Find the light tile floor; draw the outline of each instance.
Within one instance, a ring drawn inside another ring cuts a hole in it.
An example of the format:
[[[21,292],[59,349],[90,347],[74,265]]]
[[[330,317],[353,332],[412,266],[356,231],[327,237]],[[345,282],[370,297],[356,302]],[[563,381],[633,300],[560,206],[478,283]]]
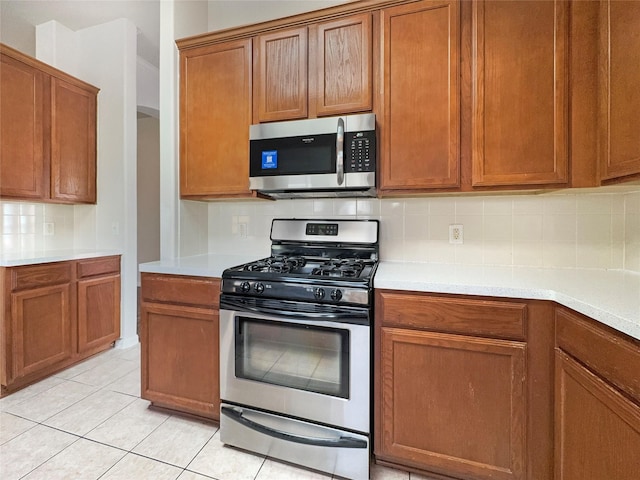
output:
[[[62,480],[137,480],[141,479],[164,480],[304,480],[327,479],[332,477],[225,446],[219,440],[218,425],[149,409],[149,402],[140,398],[140,351],[138,346],[126,350],[112,349],[0,400],[0,479],[5,480],[23,479]],[[371,471],[371,480],[429,480],[425,477],[374,465]]]

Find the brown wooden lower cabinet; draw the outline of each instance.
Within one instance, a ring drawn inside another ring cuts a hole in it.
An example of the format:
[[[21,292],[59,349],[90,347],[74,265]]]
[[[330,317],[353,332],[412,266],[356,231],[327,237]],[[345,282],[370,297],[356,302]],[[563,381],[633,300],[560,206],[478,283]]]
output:
[[[70,358],[73,354],[71,334],[71,282],[22,291],[11,294],[12,314],[12,331],[13,373],[11,378],[20,378],[32,373],[36,373]]]
[[[556,386],[555,432],[556,480],[637,480],[640,473],[640,342],[599,325],[589,319],[567,309],[559,308],[557,314]]]
[[[28,385],[111,346],[120,334],[120,256],[112,256],[89,259],[0,268],[0,275],[4,288],[0,295],[0,309],[2,313],[0,324],[0,380],[2,396]]]
[[[380,290],[376,292],[376,363],[374,377],[375,443],[374,452],[377,463],[424,473],[430,477],[473,480],[488,479],[551,479],[553,474],[553,407],[553,304],[546,302],[428,294],[423,293]]]
[[[142,397],[159,406],[219,420],[219,325],[218,308],[220,279],[143,273],[140,334],[142,362]]]
[[[442,473],[447,472],[466,478],[488,478],[503,479],[522,478],[525,465],[526,399],[525,357],[526,349],[525,343],[436,333],[387,328],[382,328],[382,345],[383,355],[381,359],[382,395],[382,421],[385,426],[382,432],[381,448],[385,454],[406,459],[416,466],[426,465]]]
[[[92,352],[104,345],[112,343],[120,337],[120,289],[119,257],[108,257],[104,259],[83,260],[78,262],[78,352]]]

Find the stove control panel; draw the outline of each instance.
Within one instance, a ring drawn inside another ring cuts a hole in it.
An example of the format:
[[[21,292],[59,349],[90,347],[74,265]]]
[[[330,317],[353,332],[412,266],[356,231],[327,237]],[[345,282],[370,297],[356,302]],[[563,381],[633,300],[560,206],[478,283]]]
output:
[[[282,282],[223,279],[222,288],[223,293],[239,294],[249,297],[253,296],[323,303],[369,305],[369,293],[367,288],[336,287],[335,285],[310,285]]]

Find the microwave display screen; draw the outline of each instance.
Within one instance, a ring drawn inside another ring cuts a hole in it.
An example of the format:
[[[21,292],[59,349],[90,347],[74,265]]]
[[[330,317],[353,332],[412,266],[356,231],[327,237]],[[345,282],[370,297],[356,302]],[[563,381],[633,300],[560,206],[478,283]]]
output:
[[[336,148],[335,134],[323,134],[323,135],[257,140],[251,141],[250,150],[250,176],[303,175],[336,173]]]

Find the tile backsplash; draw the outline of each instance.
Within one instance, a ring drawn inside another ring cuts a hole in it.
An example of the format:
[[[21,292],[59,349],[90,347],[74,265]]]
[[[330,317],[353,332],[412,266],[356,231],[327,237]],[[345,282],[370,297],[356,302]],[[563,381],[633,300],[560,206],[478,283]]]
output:
[[[0,247],[0,253],[18,253],[22,251],[45,250],[50,250],[72,248],[74,243],[74,206],[66,205],[0,201],[0,211],[2,215],[2,221],[0,231],[1,242]]]
[[[208,252],[245,253],[252,250],[258,255],[268,255],[270,243],[269,236],[271,220],[276,217],[374,219],[380,220],[380,235],[381,259],[389,261],[424,262],[551,267],[577,267],[632,270],[640,272],[640,190],[626,193],[564,193],[535,195],[449,196],[397,199],[330,199],[211,203],[209,207],[208,230]],[[449,228],[451,224],[462,224],[464,244],[460,245],[449,244]]]
[[[259,201],[231,201],[192,205],[185,203],[180,214],[191,221],[183,221],[181,239],[185,253],[253,253],[257,256],[268,255],[270,246],[269,234],[272,218],[370,218],[380,220],[381,259],[391,261],[556,267],[578,267],[631,270],[640,273],[640,190],[631,192],[581,193],[576,192],[533,195],[449,196],[397,199],[335,199]],[[0,253],[16,253],[32,250],[73,248],[75,240],[74,206],[1,201],[0,208],[2,213]],[[450,224],[462,224],[464,244],[454,245],[449,243],[449,228]],[[200,232],[196,232],[188,225],[198,225],[199,215],[207,215]],[[45,222],[54,224],[54,235],[45,235]]]

